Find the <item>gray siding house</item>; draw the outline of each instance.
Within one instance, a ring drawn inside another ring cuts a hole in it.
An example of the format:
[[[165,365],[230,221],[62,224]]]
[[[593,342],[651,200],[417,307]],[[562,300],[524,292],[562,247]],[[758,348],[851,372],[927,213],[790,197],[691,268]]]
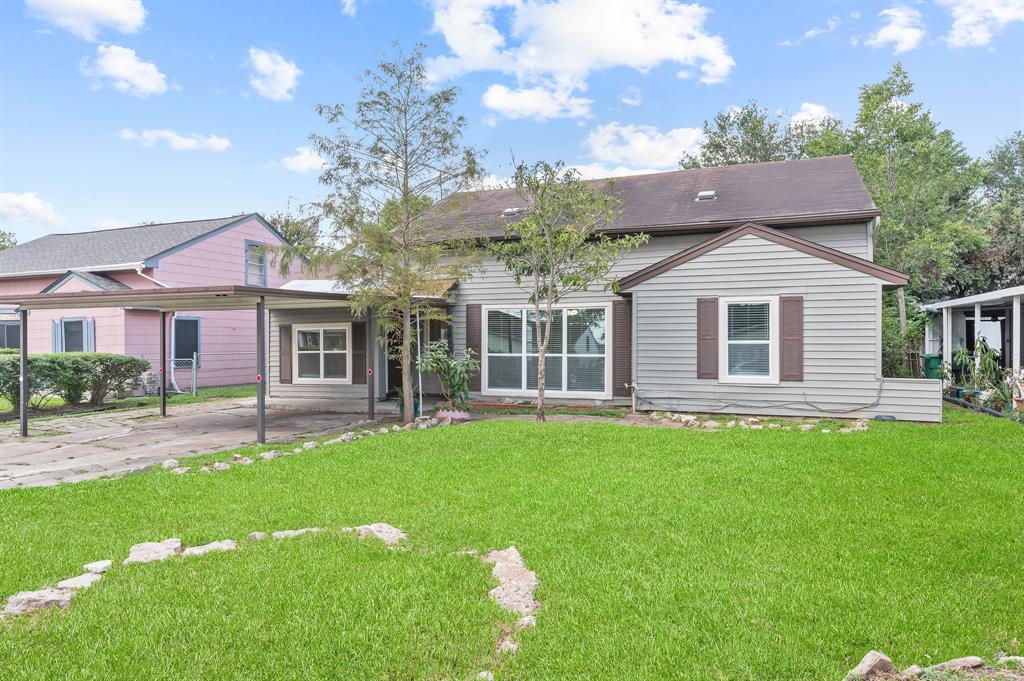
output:
[[[573,403],[628,403],[635,398],[638,409],[775,415],[852,417],[891,416],[901,420],[941,421],[941,382],[881,377],[881,298],[883,290],[906,284],[905,275],[872,263],[873,237],[879,215],[849,157],[835,157],[679,171],[617,178],[608,190],[622,200],[622,216],[608,233],[648,233],[651,240],[619,261],[611,274],[619,283],[617,294],[599,287],[562,301],[552,323],[557,331],[547,357],[548,398]],[[527,297],[498,262],[485,258],[479,272],[456,285],[447,303],[452,325],[445,331],[458,355],[468,347],[481,356],[482,370],[471,387],[480,400],[528,399],[535,396],[536,356]],[[271,396],[336,397],[365,395],[365,327],[344,308],[319,310],[277,310],[271,315]],[[453,233],[498,239],[523,203],[512,189],[458,195],[435,206],[428,219],[443,221]],[[343,327],[352,347],[345,360],[353,362],[346,381],[299,378],[299,331]],[[382,393],[388,388],[388,371],[377,375]]]

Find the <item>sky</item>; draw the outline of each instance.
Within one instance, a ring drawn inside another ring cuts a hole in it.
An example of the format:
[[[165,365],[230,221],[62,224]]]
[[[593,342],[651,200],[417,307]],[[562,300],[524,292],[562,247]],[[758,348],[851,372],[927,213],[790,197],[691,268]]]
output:
[[[431,82],[460,88],[457,110],[468,119],[465,142],[488,152],[484,166],[496,179],[510,175],[511,160],[563,160],[592,178],[671,169],[700,143],[700,126],[717,112],[753,100],[790,121],[831,115],[850,122],[856,114],[859,86],[883,79],[895,60],[903,63],[916,86],[915,97],[977,157],[1024,125],[1024,0],[889,2],[676,2],[672,0],[605,2],[515,0],[382,2],[378,0],[207,2],[140,0],[7,0],[0,3],[0,226],[24,242],[45,234],[293,209],[324,196],[318,180],[321,161],[310,148],[309,134],[331,132],[314,110],[318,104],[355,103],[359,92],[358,75],[395,49],[425,43]]]

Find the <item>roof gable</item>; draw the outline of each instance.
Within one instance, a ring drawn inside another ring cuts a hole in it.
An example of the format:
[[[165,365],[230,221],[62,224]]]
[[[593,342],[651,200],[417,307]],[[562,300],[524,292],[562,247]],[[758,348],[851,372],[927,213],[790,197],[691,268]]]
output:
[[[58,291],[62,286],[72,279],[77,280],[96,291],[107,291],[126,290],[130,287],[112,278],[102,274],[89,272],[68,271],[67,273],[44,289],[41,293],[50,293]]]
[[[187,247],[210,236],[248,221],[255,219],[284,242],[284,237],[258,214],[253,213],[213,219],[155,224],[89,232],[48,235],[0,252],[0,277],[25,276],[32,274],[53,274],[69,271],[107,271],[119,269],[133,269],[140,266],[154,266],[159,258]]]
[[[620,279],[617,283],[619,291],[625,291],[668,271],[747,235],[753,235],[788,248],[814,256],[852,270],[858,271],[882,280],[891,286],[904,286],[908,280],[907,275],[872,262],[763,225],[746,223],[712,237],[694,246]]]

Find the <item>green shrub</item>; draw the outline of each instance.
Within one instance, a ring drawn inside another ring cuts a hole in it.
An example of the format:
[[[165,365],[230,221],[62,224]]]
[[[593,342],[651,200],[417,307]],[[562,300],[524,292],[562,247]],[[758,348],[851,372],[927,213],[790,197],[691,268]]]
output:
[[[88,387],[90,395],[90,404],[97,405],[101,404],[111,392],[126,390],[146,371],[150,368],[150,363],[146,360],[131,356],[107,353],[88,353],[89,359],[92,365],[92,371]]]
[[[110,393],[126,389],[150,368],[149,362],[132,356],[106,353],[60,353],[56,354],[35,354],[28,357],[30,406],[38,404],[48,396],[57,394],[68,404],[79,404],[88,391],[90,405],[100,405]],[[3,352],[0,356],[0,395],[7,399],[17,409],[20,403],[20,356]]]

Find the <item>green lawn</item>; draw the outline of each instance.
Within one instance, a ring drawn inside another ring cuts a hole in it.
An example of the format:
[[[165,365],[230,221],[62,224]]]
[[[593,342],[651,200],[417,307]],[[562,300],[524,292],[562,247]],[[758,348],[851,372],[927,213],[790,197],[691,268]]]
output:
[[[488,600],[489,566],[456,551],[517,546],[539,578],[537,627],[518,634],[520,652],[497,668],[498,679],[838,679],[870,649],[884,650],[901,666],[967,655],[1024,654],[1024,428],[1011,422],[949,409],[945,425],[872,424],[870,432],[849,434],[741,430],[713,433],[607,424],[537,424],[524,421],[491,421],[377,437],[216,474],[177,476],[161,471],[121,479],[44,489],[0,491],[0,595],[36,588],[74,574],[88,560],[124,558],[131,543],[175,536],[192,545],[262,530],[388,522],[409,532],[413,551],[396,551],[334,531],[290,540],[243,543],[239,551],[114,569],[66,610],[0,624],[0,665],[5,679],[223,679],[471,679],[489,666],[499,629],[515,620]]]

